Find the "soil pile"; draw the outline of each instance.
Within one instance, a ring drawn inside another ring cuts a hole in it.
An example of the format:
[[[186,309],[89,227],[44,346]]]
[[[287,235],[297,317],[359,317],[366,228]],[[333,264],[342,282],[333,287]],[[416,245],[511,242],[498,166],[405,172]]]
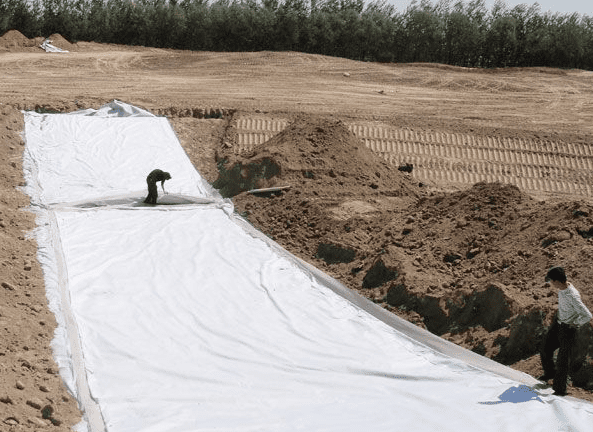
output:
[[[10,30],[0,37],[0,51],[17,52],[40,52],[40,46],[46,38],[38,37],[29,39],[17,30]],[[65,50],[72,51],[76,51],[76,45],[71,43],[59,34],[55,33],[48,37],[52,44],[57,47]]]
[[[4,35],[0,36],[0,51],[28,51],[38,46],[37,39],[30,39],[25,36],[17,30],[8,30]]]
[[[299,115],[285,129],[250,154],[238,156],[228,151],[218,156],[220,176],[214,185],[225,196],[234,196],[245,190],[275,186],[290,185],[297,189],[319,189],[318,193],[325,188],[330,188],[324,192],[343,194],[348,186],[347,193],[380,193],[384,195],[417,197],[425,193],[409,176],[393,170],[391,166],[365,146],[347,127],[342,121],[328,118]]]
[[[11,47],[24,47],[30,45],[30,40],[17,30],[10,30],[0,37],[0,46],[8,48]]]
[[[76,51],[76,45],[71,43],[67,40],[61,35],[57,33],[51,35],[47,38],[50,42],[53,45],[64,50],[71,51]]]

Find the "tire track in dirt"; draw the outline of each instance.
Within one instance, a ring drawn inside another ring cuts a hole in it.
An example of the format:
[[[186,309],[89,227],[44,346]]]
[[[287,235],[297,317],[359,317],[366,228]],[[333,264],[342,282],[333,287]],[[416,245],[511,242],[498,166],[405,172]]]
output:
[[[515,185],[526,191],[544,194],[571,195],[586,197],[593,197],[593,147],[584,143],[574,143],[550,140],[464,134],[397,128],[378,123],[355,123],[348,123],[349,129],[369,148],[396,167],[405,164],[414,164],[413,177],[422,182],[429,184],[444,183],[453,187],[465,187],[481,181],[493,182],[497,181]],[[236,120],[236,153],[245,153],[262,144],[287,126],[288,120],[275,118],[242,116]]]
[[[235,153],[238,154],[251,151],[256,146],[262,144],[287,127],[288,123],[288,119],[277,119],[265,117],[241,117],[237,119],[235,127],[236,131],[236,140]]]

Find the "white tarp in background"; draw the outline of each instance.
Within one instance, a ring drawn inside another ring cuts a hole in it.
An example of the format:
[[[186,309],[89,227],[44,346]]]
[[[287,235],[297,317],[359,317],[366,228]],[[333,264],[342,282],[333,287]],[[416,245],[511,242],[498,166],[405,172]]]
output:
[[[51,40],[47,39],[45,39],[40,46],[40,48],[44,49],[46,52],[51,53],[68,53],[69,51],[60,48],[53,45]]]
[[[148,431],[308,431],[590,431],[593,420],[593,405],[568,398],[560,398],[524,385],[536,383],[532,378],[484,359],[485,369],[461,360],[478,357],[457,347],[445,352],[434,349],[440,339],[429,333],[389,324],[370,308],[340,296],[327,280],[257,234],[232,213],[232,203],[221,199],[193,169],[166,120],[154,117],[113,117],[25,113],[27,189],[40,215],[37,237],[51,306],[61,326],[53,344],[63,377],[86,409],[88,430],[117,432]],[[146,206],[141,203],[147,191],[141,189],[147,172],[159,167],[172,173],[168,196],[158,198],[171,205]]]

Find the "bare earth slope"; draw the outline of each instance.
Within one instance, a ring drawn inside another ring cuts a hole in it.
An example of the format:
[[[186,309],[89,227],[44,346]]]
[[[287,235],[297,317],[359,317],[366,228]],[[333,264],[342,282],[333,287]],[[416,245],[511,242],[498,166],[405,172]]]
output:
[[[67,430],[81,419],[74,400],[69,397],[56,372],[50,347],[55,321],[47,306],[35,244],[26,235],[35,226],[32,215],[23,210],[29,201],[17,188],[22,184],[22,109],[72,111],[119,99],[168,117],[196,168],[211,182],[241,183],[245,187],[225,190],[232,195],[237,211],[284,247],[397,314],[459,344],[537,377],[541,372],[536,348],[556,308],[556,294],[542,281],[548,266],[564,264],[587,306],[593,310],[593,243],[593,216],[591,180],[593,165],[593,73],[575,70],[534,69],[481,71],[438,65],[373,64],[299,53],[226,53],[188,52],[84,43],[71,44],[54,34],[54,44],[70,51],[66,54],[47,54],[37,47],[43,39],[32,41],[13,32],[0,37],[0,231],[0,430],[34,430],[53,424],[53,430]],[[593,401],[593,329],[589,323],[579,333],[578,357],[585,366],[574,372],[569,394]],[[279,195],[252,195],[245,188],[291,186]],[[396,169],[412,163],[412,172]]]

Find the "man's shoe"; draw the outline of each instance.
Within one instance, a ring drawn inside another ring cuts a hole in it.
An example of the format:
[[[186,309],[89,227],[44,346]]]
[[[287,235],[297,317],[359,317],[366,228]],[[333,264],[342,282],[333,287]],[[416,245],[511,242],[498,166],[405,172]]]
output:
[[[567,394],[567,392],[554,391],[553,395],[560,396],[566,396]]]
[[[546,382],[549,380],[554,378],[553,376],[544,374],[545,375],[540,376],[538,379],[538,380]]]

